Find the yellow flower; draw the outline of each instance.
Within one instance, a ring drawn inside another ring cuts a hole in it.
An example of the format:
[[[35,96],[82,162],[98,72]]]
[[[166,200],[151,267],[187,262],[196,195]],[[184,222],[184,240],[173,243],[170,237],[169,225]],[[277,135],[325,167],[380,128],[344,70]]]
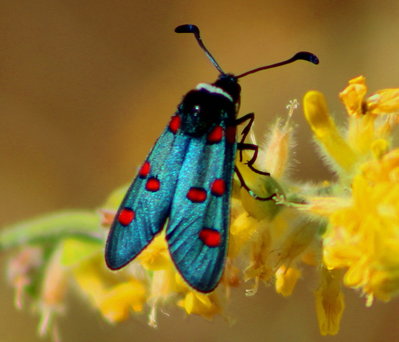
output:
[[[362,116],[366,114],[368,115],[372,114],[373,115],[395,113],[399,112],[399,89],[386,89],[380,90],[366,99],[365,96],[367,92],[366,80],[364,76],[359,76],[349,81],[349,85],[339,94],[341,99],[350,115]]]
[[[170,267],[172,262],[169,253],[167,245],[165,238],[165,234],[164,230],[161,234],[157,235],[154,239],[150,244],[150,245],[143,250],[138,257],[138,259],[143,266],[144,267],[149,270],[155,270],[166,269]]]
[[[353,180],[352,189],[352,200],[349,205],[336,211],[330,216],[329,227],[324,239],[324,259],[327,267],[331,269],[347,268],[344,278],[344,283],[348,286],[361,289],[371,300],[374,296],[383,300],[388,300],[399,293],[399,161],[399,149],[395,149],[378,159],[365,163]]]
[[[335,335],[339,332],[340,323],[345,306],[344,301],[344,296],[341,289],[341,276],[339,271],[329,271],[322,267],[320,285],[315,293],[316,301],[316,310],[320,331],[323,336],[328,335]]]
[[[137,280],[133,279],[116,285],[104,293],[99,304],[99,310],[108,321],[112,323],[122,321],[127,319],[131,311],[136,312],[142,312],[146,297],[146,289],[144,284]]]
[[[120,272],[119,276],[113,274],[106,269],[103,260],[102,251],[97,244],[89,241],[82,241],[74,239],[66,239],[63,244],[62,253],[62,265],[70,270],[76,283],[82,294],[86,296],[90,304],[99,310],[102,315],[108,322],[113,323],[125,320],[129,317],[130,312],[142,312],[146,299],[146,283],[142,280],[136,279],[132,273],[128,270]]]
[[[215,315],[221,312],[220,306],[219,306],[217,298],[215,294],[205,294],[199,293],[195,291],[189,291],[182,300],[180,300],[177,304],[185,310],[187,314],[195,314],[200,315],[205,318],[210,319]]]
[[[320,92],[314,91],[309,91],[304,98],[304,110],[305,116],[313,132],[316,139],[320,142],[331,165],[337,170],[342,170],[349,173],[353,168],[357,161],[357,156],[351,147],[342,136],[335,124],[333,118],[329,115],[325,98]]]
[[[291,295],[296,284],[301,275],[301,271],[295,267],[291,267],[287,268],[287,267],[283,265],[277,270],[276,275],[276,280],[275,284],[276,292],[286,297]]]
[[[250,246],[249,255],[249,261],[248,265],[244,271],[244,281],[254,280],[253,286],[247,291],[247,295],[253,295],[257,292],[260,280],[266,283],[273,277],[274,269],[270,256],[271,256],[271,242],[272,244],[270,233],[268,227],[266,226],[268,222],[263,220],[253,225],[260,230],[259,231],[256,238]]]
[[[399,89],[384,89],[366,98],[367,89],[364,76],[353,79],[340,95],[349,115],[349,123],[345,130],[338,130],[328,112],[324,97],[321,93],[314,91],[307,93],[304,99],[305,116],[329,164],[338,176],[338,180],[323,195],[323,191],[302,194],[307,203],[295,205],[297,208],[307,211],[314,217],[322,217],[326,219],[327,228],[323,238],[323,257],[326,270],[322,269],[321,285],[316,294],[316,305],[320,328],[322,335],[337,333],[344,305],[340,284],[359,290],[367,297],[366,305],[371,305],[374,297],[384,300],[389,300],[399,293],[399,176],[399,150],[390,148],[394,144],[393,129],[398,124],[397,113],[399,109]]]
[[[113,323],[119,322],[128,319],[131,311],[136,312],[142,311],[146,298],[146,292],[145,283],[134,278],[125,276],[125,280],[119,280],[110,278],[110,276],[106,274],[102,268],[101,261],[98,259],[83,262],[73,270],[74,278],[82,293],[86,295],[92,305],[100,311],[103,316],[108,322]]]
[[[243,211],[242,213],[235,218],[232,222],[230,226],[229,254],[229,258],[234,258],[238,257],[245,248],[243,247],[251,241],[254,241],[259,233],[259,225],[263,225],[254,218],[247,214],[249,213]]]
[[[346,107],[349,116],[349,124],[344,135],[336,128],[333,118],[329,114],[324,96],[318,91],[309,91],[304,98],[304,109],[305,115],[317,141],[325,152],[324,156],[332,167],[345,182],[350,180],[359,164],[371,158],[374,147],[378,141],[384,141],[387,146],[391,145],[389,135],[398,122],[397,115],[399,111],[399,89],[387,89],[379,91],[365,100],[367,89],[364,77],[360,76],[349,81],[349,85],[340,93],[340,97]],[[381,114],[392,114],[390,115],[379,115]]]
[[[367,110],[367,103],[364,98],[367,92],[367,89],[365,81],[365,77],[359,76],[349,81],[349,84],[339,95],[342,101],[346,107],[349,114],[352,115],[359,115],[366,114]]]

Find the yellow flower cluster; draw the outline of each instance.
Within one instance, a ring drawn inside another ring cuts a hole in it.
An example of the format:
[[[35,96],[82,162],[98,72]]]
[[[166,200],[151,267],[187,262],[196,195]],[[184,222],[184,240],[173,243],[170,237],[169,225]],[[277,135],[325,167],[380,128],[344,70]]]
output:
[[[309,92],[304,99],[304,107],[305,115],[315,136],[338,179],[330,190],[329,196],[306,196],[307,204],[301,208],[313,214],[327,218],[328,225],[323,238],[323,265],[335,278],[331,283],[337,283],[337,279],[345,286],[361,290],[367,298],[367,305],[371,305],[374,297],[387,301],[399,292],[399,177],[399,149],[395,148],[394,131],[398,123],[399,103],[399,89],[389,89],[381,90],[366,98],[367,90],[364,77],[360,76],[350,81],[348,86],[339,94],[349,114],[349,124],[343,136],[338,130],[328,112],[325,100],[321,93],[314,91]],[[341,293],[335,292],[335,309],[330,306],[330,312],[337,312],[333,316],[339,316],[343,309],[343,298]],[[318,304],[318,314],[321,330],[329,329],[325,313]],[[329,320],[334,322],[334,317]]]
[[[79,262],[72,267],[73,277],[81,290],[90,300],[92,304],[99,310],[105,319],[111,323],[116,323],[128,319],[131,313],[144,311],[146,305],[150,308],[148,319],[149,326],[157,327],[157,309],[173,302],[178,306],[184,309],[187,314],[197,314],[209,319],[221,312],[216,294],[206,295],[195,291],[188,287],[176,270],[170,258],[164,233],[156,237],[153,241],[137,258],[121,271],[113,273],[105,268],[102,253],[90,258],[85,262]],[[73,241],[73,245],[67,247],[76,254],[77,246],[81,242]]]
[[[344,282],[347,286],[360,289],[369,297],[369,305],[374,296],[383,300],[389,300],[395,295],[399,293],[399,177],[399,149],[394,149],[377,159],[364,163],[354,178],[352,184],[352,196],[349,204],[332,213],[329,218],[329,227],[324,239],[324,261],[329,269],[347,269],[344,278]]]

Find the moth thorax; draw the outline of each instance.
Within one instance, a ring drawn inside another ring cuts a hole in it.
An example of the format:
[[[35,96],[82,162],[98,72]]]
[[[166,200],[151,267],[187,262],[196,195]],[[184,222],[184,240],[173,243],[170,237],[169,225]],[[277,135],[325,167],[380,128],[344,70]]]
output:
[[[197,89],[190,91],[184,98],[178,110],[179,113],[182,119],[181,128],[184,133],[191,136],[198,137],[208,133],[215,125],[219,125],[223,122],[227,123],[234,120],[236,115],[235,103],[230,95],[222,89],[210,84],[199,84]]]

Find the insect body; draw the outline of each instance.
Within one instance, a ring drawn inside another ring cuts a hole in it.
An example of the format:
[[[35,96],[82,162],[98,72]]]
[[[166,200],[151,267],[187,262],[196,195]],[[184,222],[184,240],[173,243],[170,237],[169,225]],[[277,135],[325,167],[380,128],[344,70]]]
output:
[[[117,213],[108,237],[105,254],[106,262],[109,268],[118,269],[124,266],[137,256],[154,238],[163,228],[166,222],[166,237],[171,257],[177,269],[188,284],[198,291],[206,293],[215,289],[222,275],[227,251],[230,198],[236,150],[250,149],[254,151],[254,156],[248,164],[255,172],[268,175],[264,172],[256,170],[252,165],[256,158],[257,146],[244,143],[245,136],[248,132],[254,117],[251,113],[237,120],[237,112],[240,96],[239,78],[253,72],[302,59],[317,62],[317,57],[309,53],[301,52],[289,60],[273,65],[257,69],[238,76],[224,73],[201,41],[198,28],[193,25],[184,25],[176,28],[176,32],[194,33],[200,45],[221,74],[215,83],[209,84],[202,83],[185,95],[176,112],[150,152],[129,189]],[[241,142],[236,142],[236,125],[248,121]],[[257,199],[268,200],[273,196],[262,198],[254,195]]]

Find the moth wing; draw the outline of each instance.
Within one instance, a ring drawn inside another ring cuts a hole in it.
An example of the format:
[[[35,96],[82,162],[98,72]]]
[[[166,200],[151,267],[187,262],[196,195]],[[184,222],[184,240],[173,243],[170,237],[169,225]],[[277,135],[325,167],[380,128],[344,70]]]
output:
[[[220,142],[213,144],[208,144],[206,135],[198,139],[192,139],[187,147],[186,154],[177,183],[175,195],[173,199],[169,222],[165,232],[171,256],[179,272],[189,285],[201,292],[211,292],[217,285],[222,276],[227,249],[231,186],[234,169],[234,158],[236,150],[236,144],[227,142],[224,136]]]
[[[155,144],[138,174],[126,194],[116,215],[108,236],[105,251],[105,257],[108,268],[118,269],[124,266],[137,256],[153,239],[162,228],[169,214],[172,201],[175,192],[178,175],[184,159],[184,153],[189,140],[186,136],[173,133],[168,126]]]

